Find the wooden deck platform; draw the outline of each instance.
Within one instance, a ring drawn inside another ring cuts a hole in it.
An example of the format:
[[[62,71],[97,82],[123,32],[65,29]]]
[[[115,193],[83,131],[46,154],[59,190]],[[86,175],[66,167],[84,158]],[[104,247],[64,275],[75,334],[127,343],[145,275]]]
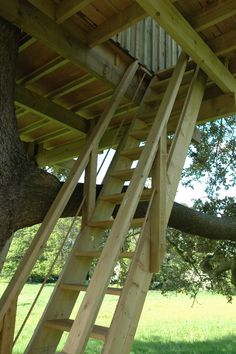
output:
[[[235,97],[236,83],[234,76],[236,72],[236,2],[232,0],[213,1],[201,0],[180,0],[176,1],[128,0],[79,0],[46,1],[40,0],[8,1],[0,0],[0,15],[20,27],[22,31],[19,43],[19,52],[16,82],[16,112],[20,137],[25,143],[30,155],[42,166],[61,163],[70,168],[70,163],[64,162],[78,156],[83,145],[92,120],[96,120],[104,109],[112,94],[114,88],[120,80],[128,64],[135,59],[110,39],[115,34],[148,16],[152,15],[159,22],[193,59],[189,64],[169,125],[169,130],[174,129],[195,65],[196,61],[209,76],[207,87],[199,115],[198,121],[203,122],[236,113]],[[101,150],[111,145],[111,138],[120,122],[124,119],[124,125],[133,119],[142,96],[153,74],[140,64],[140,68],[122,103],[101,143]],[[161,99],[172,71],[171,67],[170,69],[157,73],[159,82],[154,90],[158,90]],[[150,102],[150,116],[152,111],[155,102]]]

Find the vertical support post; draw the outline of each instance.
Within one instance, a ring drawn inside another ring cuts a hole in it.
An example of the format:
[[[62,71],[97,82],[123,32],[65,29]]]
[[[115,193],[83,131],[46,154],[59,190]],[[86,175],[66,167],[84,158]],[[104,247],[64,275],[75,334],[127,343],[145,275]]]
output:
[[[95,207],[96,197],[96,186],[97,164],[97,160],[98,144],[96,144],[90,154],[89,161],[87,166],[85,170],[84,193],[85,200],[82,211],[82,228],[87,225],[93,213]],[[93,128],[93,125],[91,125],[91,132]]]
[[[117,305],[115,313],[106,339],[103,347],[102,354],[126,354],[130,353],[131,348],[145,299],[151,281],[152,275],[149,270],[150,266],[149,262],[150,260],[150,221],[148,217],[141,232],[139,240],[136,249],[134,257],[130,266],[128,275],[123,288],[122,294]]]
[[[167,128],[165,127],[162,134],[159,144],[159,146],[156,158],[155,158],[152,170],[152,187],[156,193],[155,193],[150,211],[150,272],[155,273],[159,271],[165,252],[165,234],[167,225],[166,212],[166,196],[167,174]]]
[[[1,324],[0,337],[0,354],[12,354],[14,337],[15,323],[16,317],[17,303],[17,299],[15,299],[11,304],[11,305],[5,315],[3,320]]]

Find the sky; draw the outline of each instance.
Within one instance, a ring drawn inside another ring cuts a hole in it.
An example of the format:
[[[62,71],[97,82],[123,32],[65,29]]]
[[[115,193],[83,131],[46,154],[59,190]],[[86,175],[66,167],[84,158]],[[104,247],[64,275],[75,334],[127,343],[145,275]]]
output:
[[[177,193],[175,199],[176,202],[187,205],[187,206],[192,207],[195,199],[201,198],[202,199],[206,198],[206,195],[204,191],[205,187],[203,179],[201,181],[193,183],[193,188],[184,186],[180,183],[178,187]],[[103,180],[105,174],[112,158],[115,152],[114,149],[110,151],[104,162],[103,161],[107,151],[106,149],[104,152],[98,155],[98,167],[99,169],[102,163],[104,163],[102,167],[100,172],[97,177],[97,184],[101,184]],[[220,194],[221,199],[227,195],[232,196],[232,192],[236,196],[236,187],[228,191],[222,190]],[[191,159],[187,158],[185,163],[185,167],[189,166]],[[80,182],[84,182],[84,173],[79,181]]]

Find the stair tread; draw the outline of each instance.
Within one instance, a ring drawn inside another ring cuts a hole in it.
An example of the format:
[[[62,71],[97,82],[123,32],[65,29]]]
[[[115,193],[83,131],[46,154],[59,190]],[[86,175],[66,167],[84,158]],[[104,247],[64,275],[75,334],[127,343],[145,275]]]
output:
[[[135,168],[131,168],[127,169],[124,169],[115,171],[111,173],[111,176],[117,178],[127,181],[128,181],[132,178]]]
[[[123,156],[125,156],[132,159],[133,160],[137,160],[139,159],[142,152],[144,148],[144,146],[137,146],[139,147],[130,148],[122,150],[120,154]]]
[[[114,193],[116,194],[111,194],[102,196],[101,198],[103,201],[114,202],[118,202],[118,203],[122,202],[123,199],[126,193]],[[152,193],[150,189],[143,191],[140,197],[140,201],[145,201],[149,199]]]
[[[105,228],[111,228],[114,222],[114,220],[101,220],[97,221],[91,221],[89,224],[90,227]],[[132,226],[142,226],[143,222],[144,222],[144,218],[136,218],[132,220],[131,225]]]
[[[137,129],[130,132],[129,135],[137,139],[146,139],[150,131],[150,128],[147,128],[143,129]]]
[[[71,283],[63,283],[59,285],[62,289],[76,291],[86,291],[88,287],[87,285]],[[118,288],[108,287],[106,291],[106,294],[120,296],[121,292],[122,292],[122,288]]]
[[[63,331],[69,332],[73,324],[73,320],[69,319],[56,319],[54,320],[49,320],[45,321],[44,325],[51,328],[56,329]],[[102,326],[98,325],[94,325],[90,337],[96,339],[100,339],[105,340],[106,337],[108,333],[109,328]]]
[[[76,256],[82,257],[95,258],[99,258],[101,254],[102,250],[100,251],[78,251],[76,252]],[[126,251],[128,252],[121,252],[119,256],[119,258],[132,258],[134,254],[134,252],[130,252]]]

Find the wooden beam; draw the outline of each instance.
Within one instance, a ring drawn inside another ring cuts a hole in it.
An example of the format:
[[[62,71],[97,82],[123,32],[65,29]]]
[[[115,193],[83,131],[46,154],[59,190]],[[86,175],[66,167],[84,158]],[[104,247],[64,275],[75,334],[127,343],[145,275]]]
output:
[[[49,92],[46,96],[48,98],[57,98],[67,94],[73,91],[83,87],[95,81],[97,79],[89,74],[86,74],[81,77],[75,79]]]
[[[236,114],[236,94],[234,93],[230,93],[218,96],[217,96],[213,98],[210,98],[203,100],[200,109],[197,120],[198,123],[203,123],[209,121],[215,120],[219,118],[231,116]]]
[[[18,80],[17,81],[18,84],[31,84],[36,81],[56,70],[61,67],[68,63],[68,60],[61,57],[56,57],[50,61],[31,72],[25,75]]]
[[[45,119],[41,119],[36,121],[34,121],[26,126],[18,129],[18,132],[22,140],[25,140],[24,137],[26,135],[35,130],[36,130],[49,123],[49,121],[46,117]],[[33,138],[31,141],[33,142]]]
[[[88,32],[88,44],[92,47],[106,41],[107,40],[117,33],[120,32],[146,17],[147,15],[141,7],[137,3],[133,3],[129,7],[110,18],[101,25],[94,29]]]
[[[235,94],[230,93],[203,100],[201,106],[198,116],[197,121],[198,124],[217,119],[222,117],[226,117],[231,115],[236,114],[236,103]],[[80,153],[85,140],[82,139],[77,142],[70,143],[53,149],[49,151],[44,150],[39,152],[37,156],[37,162],[40,166],[51,165],[59,162],[64,161],[77,157]],[[102,150],[108,147],[116,133],[117,128],[115,128],[107,131],[101,141],[99,148]],[[178,114],[173,121],[171,117],[170,124],[167,125],[171,130],[176,127],[179,114]]]
[[[166,194],[167,172],[167,132],[166,127],[163,132],[160,140],[156,158],[155,158],[152,169],[152,187],[155,191],[155,193],[151,205],[149,217],[150,225],[150,272],[155,273],[159,272],[165,253],[166,223]]]
[[[91,3],[92,3],[93,0],[64,0],[58,4],[56,10],[56,22],[59,24],[63,22],[75,14],[80,11]]]
[[[156,19],[156,20],[171,36],[183,49],[187,53],[191,56],[194,60],[210,78],[214,82],[225,92],[236,92],[236,81],[234,77],[197,33],[169,0],[136,0],[146,11],[149,15]]]
[[[28,0],[28,2],[29,2],[52,19],[55,19],[56,6],[54,2],[50,0]]]
[[[217,37],[210,40],[209,41],[208,43],[211,48],[215,53],[217,55],[224,55],[236,49],[236,30],[232,30],[232,31],[225,33]]]
[[[195,30],[199,32],[204,30],[216,24],[229,18],[234,16],[236,13],[236,4],[235,0],[226,0],[224,1],[218,1],[212,5],[209,6],[202,9],[200,13],[190,19],[190,21]]]
[[[83,118],[78,115],[51,101],[36,94],[20,85],[16,85],[15,92],[15,99],[16,103],[25,108],[29,111],[33,112],[45,118],[51,119],[56,121],[71,129],[83,134],[87,134],[87,123]]]
[[[91,107],[99,103],[106,101],[111,98],[112,94],[112,89],[109,89],[101,93],[90,97],[70,107],[70,109],[74,112],[78,112],[82,109]]]
[[[50,150],[45,150],[39,151],[36,157],[37,164],[42,167],[48,165],[57,164],[79,156],[83,147],[85,143],[85,137],[77,141],[66,144]],[[116,146],[120,137],[120,136],[117,137],[117,128],[106,131],[100,142],[99,147],[100,151],[111,147],[111,141]],[[124,126],[120,133],[122,135],[126,127]],[[118,140],[114,140],[116,136]]]
[[[206,74],[197,68],[195,74],[193,78],[187,95],[184,104],[178,123],[172,143],[168,153],[167,166],[167,204],[166,208],[167,212],[166,225],[169,219],[177,189],[186,157],[188,148],[189,147],[194,130],[201,103],[203,98],[205,87],[207,80]]]
[[[8,310],[5,315],[3,319],[0,334],[0,354],[12,354],[13,346],[14,335],[15,325],[16,315],[17,305],[17,301],[13,300],[10,305]]]
[[[28,35],[26,35],[21,41],[20,39],[18,50],[18,54],[22,52],[36,42],[36,39]]]
[[[12,302],[17,298],[23,287],[36,261],[55,226],[70,198],[89,160],[89,157],[95,146],[97,146],[101,138],[109,125],[114,113],[121,102],[128,87],[139,66],[137,60],[130,65],[116,89],[111,100],[107,106],[93,130],[89,135],[80,157],[75,163],[71,172],[66,181],[58,193],[39,228],[30,246],[26,252],[16,272],[7,287],[0,300],[0,324],[3,323],[4,318],[10,307]]]
[[[27,33],[36,38],[63,57],[66,58],[86,71],[87,71],[100,80],[107,83],[113,87],[116,87],[119,83],[123,76],[127,67],[127,63],[130,59],[127,58],[127,62],[124,60],[120,60],[119,65],[116,65],[119,50],[115,52],[108,48],[99,46],[95,48],[91,49],[78,38],[78,33],[67,28],[65,29],[63,25],[59,25],[25,0],[12,0],[10,1],[0,0],[0,16],[15,24]],[[127,91],[127,97],[133,97],[138,85],[138,76],[135,76]],[[140,102],[140,94],[136,98],[136,102]],[[145,85],[145,82],[140,91],[141,92]]]

